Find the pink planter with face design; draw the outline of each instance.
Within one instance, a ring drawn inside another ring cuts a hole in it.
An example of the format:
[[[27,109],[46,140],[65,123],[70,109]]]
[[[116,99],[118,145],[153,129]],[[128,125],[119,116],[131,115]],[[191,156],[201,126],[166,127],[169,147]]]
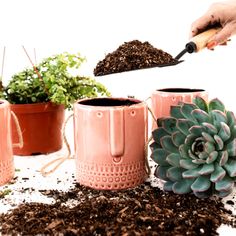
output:
[[[11,129],[11,117],[10,106],[8,102],[3,100],[0,100],[0,185],[4,185],[12,179],[14,175],[14,169],[13,154],[12,150]]]
[[[145,146],[147,139],[147,107],[145,103],[135,99],[117,98],[96,98],[81,100],[74,105],[74,128],[76,168],[77,181],[82,184],[97,189],[105,189],[109,190],[131,188],[143,183],[146,177],[145,160]]]
[[[172,105],[176,105],[180,102],[184,102],[191,103],[196,96],[201,96],[204,100],[208,100],[208,94],[205,90],[201,89],[180,88],[165,88],[167,89],[162,89],[156,90],[153,92],[151,97],[152,103],[152,110],[156,118],[158,118],[171,115],[170,114],[170,108]],[[156,122],[153,122],[153,129],[157,128],[156,127]]]

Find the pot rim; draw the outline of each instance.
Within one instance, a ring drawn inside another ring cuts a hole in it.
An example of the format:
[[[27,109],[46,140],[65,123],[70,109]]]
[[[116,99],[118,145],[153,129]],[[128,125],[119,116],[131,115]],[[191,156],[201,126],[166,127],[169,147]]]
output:
[[[94,109],[94,108],[102,110],[107,110],[113,108],[120,108],[141,107],[144,105],[146,105],[146,102],[135,98],[117,97],[98,97],[94,98],[87,98],[78,100],[74,103],[74,107],[78,107],[87,109],[90,108]],[[117,100],[124,101],[129,101],[134,103],[130,105],[110,105],[97,105],[81,104],[84,102],[91,101],[93,100],[114,100],[119,101]]]
[[[158,89],[153,92],[155,94],[159,93],[168,94],[168,93],[171,94],[185,94],[202,93],[206,93],[208,92],[204,89],[198,88],[185,88],[179,87],[181,88],[175,87],[171,87],[169,88],[164,88]]]
[[[44,102],[42,103],[23,104],[10,104],[11,110],[12,108],[13,112],[22,113],[37,113],[48,112],[50,111],[59,109],[60,110],[65,110],[64,105],[60,104],[58,105],[51,102]]]

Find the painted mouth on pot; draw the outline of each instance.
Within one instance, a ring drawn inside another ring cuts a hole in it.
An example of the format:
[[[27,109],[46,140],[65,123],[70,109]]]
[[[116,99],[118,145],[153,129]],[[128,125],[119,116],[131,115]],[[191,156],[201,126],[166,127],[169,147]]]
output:
[[[159,89],[156,91],[164,92],[168,92],[172,93],[170,92],[177,93],[189,93],[198,92],[202,92],[206,91],[203,89],[199,89],[183,88],[166,88],[164,89]]]
[[[130,106],[136,104],[141,103],[141,101],[134,99],[110,98],[94,98],[96,99],[92,99],[84,100],[77,103],[84,105],[97,106]]]

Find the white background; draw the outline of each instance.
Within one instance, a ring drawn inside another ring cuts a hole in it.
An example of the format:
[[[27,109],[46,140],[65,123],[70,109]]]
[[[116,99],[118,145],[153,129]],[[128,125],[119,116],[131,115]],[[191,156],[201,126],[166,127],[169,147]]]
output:
[[[208,0],[0,0],[0,67],[2,63],[3,48],[6,47],[6,53],[3,77],[6,84],[12,75],[29,66],[30,63],[23,50],[22,45],[26,48],[30,56],[34,61],[34,48],[36,52],[36,61],[49,56],[66,51],[73,53],[80,52],[82,56],[86,57],[87,61],[81,69],[80,73],[84,75],[93,76],[93,70],[99,60],[103,59],[107,53],[114,51],[119,46],[125,42],[136,39],[149,42],[154,46],[175,56],[182,50],[189,39],[189,34],[191,23],[205,12],[213,0]],[[236,37],[234,37],[227,47],[217,47],[215,51],[204,50],[199,53],[184,55],[184,62],[176,66],[123,73],[96,79],[102,82],[110,89],[114,96],[121,96],[134,95],[143,99],[148,98],[155,89],[166,87],[185,87],[206,89],[209,93],[210,98],[217,97],[223,101],[230,110],[236,111],[235,73]],[[225,234],[232,235],[228,228],[221,227],[219,231],[221,235]],[[44,159],[46,164],[49,159]],[[20,157],[19,163],[23,163]]]
[[[6,84],[10,76],[26,67],[31,65],[23,50],[22,45],[26,48],[30,56],[34,61],[34,48],[36,52],[36,58],[38,62],[45,57],[66,51],[71,52],[80,52],[82,56],[86,57],[87,61],[81,69],[81,74],[93,76],[93,70],[99,60],[103,59],[107,53],[114,51],[119,46],[125,42],[136,39],[143,41],[149,41],[152,45],[165,51],[175,56],[182,50],[189,39],[190,26],[193,21],[204,13],[213,1],[207,0],[100,0],[0,0],[0,63],[2,59],[3,46],[6,46],[6,53],[3,77]],[[234,85],[235,73],[236,38],[233,38],[227,47],[219,47],[214,51],[204,50],[200,53],[186,54],[183,58],[184,62],[173,67],[158,68],[136,72],[124,73],[109,77],[99,78],[111,91],[115,96],[135,95],[143,99],[148,97],[153,90],[165,87],[190,87],[207,89],[211,98],[217,97],[223,101],[229,109],[236,110],[235,100],[236,96]]]

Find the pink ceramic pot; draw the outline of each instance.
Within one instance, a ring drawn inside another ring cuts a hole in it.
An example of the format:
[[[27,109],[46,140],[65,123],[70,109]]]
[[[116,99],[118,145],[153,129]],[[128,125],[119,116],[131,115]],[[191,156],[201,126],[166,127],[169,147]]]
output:
[[[14,175],[14,166],[12,149],[11,130],[11,119],[10,106],[8,102],[3,100],[0,100],[0,185],[4,185],[12,179]]]
[[[147,107],[145,103],[135,99],[115,98],[97,98],[81,100],[74,105],[74,115],[75,149],[76,167],[77,181],[82,184],[97,189],[105,189],[109,190],[130,188],[142,183],[146,179],[145,162],[145,144],[147,140]]]
[[[171,115],[170,114],[170,107],[173,105],[177,105],[180,101],[184,102],[191,103],[194,97],[199,96],[206,100],[208,100],[208,94],[205,90],[201,89],[180,88],[167,88],[165,89],[160,89],[153,92],[151,97],[152,103],[152,110],[156,118],[158,118]],[[157,128],[156,127],[156,122],[153,122],[153,129]]]

